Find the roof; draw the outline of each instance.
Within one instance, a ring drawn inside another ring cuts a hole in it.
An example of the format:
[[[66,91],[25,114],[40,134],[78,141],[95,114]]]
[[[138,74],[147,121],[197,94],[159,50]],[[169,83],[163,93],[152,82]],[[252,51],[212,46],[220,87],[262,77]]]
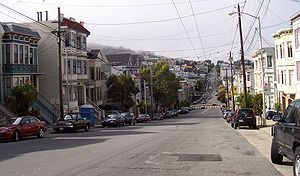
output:
[[[124,65],[129,65],[129,61],[131,56],[131,54],[114,54],[110,55],[106,55],[107,58],[110,64],[117,66]]]
[[[63,18],[62,25],[63,26],[67,26],[73,29],[77,29],[76,30],[86,34],[89,35],[90,35],[90,32],[81,24],[77,22],[71,20],[67,18]]]
[[[298,12],[292,16],[290,20],[293,22],[297,20],[297,18],[298,20],[300,16],[300,12]]]
[[[39,39],[41,38],[39,34],[36,30],[32,29],[31,28],[26,26],[22,24],[11,22],[7,22],[9,23],[0,23],[5,33],[15,33],[24,35],[32,37],[39,38]]]

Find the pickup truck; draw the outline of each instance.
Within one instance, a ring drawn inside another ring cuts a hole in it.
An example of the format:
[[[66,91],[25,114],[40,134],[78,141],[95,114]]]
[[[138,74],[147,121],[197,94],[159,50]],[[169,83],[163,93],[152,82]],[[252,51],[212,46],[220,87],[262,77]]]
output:
[[[273,136],[271,148],[271,159],[272,163],[277,164],[281,164],[284,156],[285,157],[293,162],[293,170],[294,176],[300,176],[300,98],[290,103],[286,109],[283,116],[279,114],[273,116],[273,121],[277,122],[272,126],[271,131],[271,135]]]

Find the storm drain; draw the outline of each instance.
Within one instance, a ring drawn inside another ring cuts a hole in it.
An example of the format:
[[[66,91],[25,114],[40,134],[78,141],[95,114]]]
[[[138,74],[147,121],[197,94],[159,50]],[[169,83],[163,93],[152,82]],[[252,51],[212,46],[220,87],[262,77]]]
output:
[[[221,156],[218,154],[173,154],[179,157],[178,160],[179,161],[183,161],[181,162],[188,161],[222,161]]]

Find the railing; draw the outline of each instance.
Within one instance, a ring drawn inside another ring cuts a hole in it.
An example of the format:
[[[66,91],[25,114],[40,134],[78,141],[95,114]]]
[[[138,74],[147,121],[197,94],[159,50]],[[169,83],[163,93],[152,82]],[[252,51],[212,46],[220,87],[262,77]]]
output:
[[[60,111],[49,102],[40,94],[38,93],[37,97],[33,104],[33,107],[37,110],[39,110],[39,112],[43,119],[49,123],[52,124],[60,117]]]
[[[86,96],[87,103],[93,106],[94,107],[95,117],[99,119],[99,120],[103,120],[105,118],[105,114],[104,110],[100,109],[94,102],[87,97]]]

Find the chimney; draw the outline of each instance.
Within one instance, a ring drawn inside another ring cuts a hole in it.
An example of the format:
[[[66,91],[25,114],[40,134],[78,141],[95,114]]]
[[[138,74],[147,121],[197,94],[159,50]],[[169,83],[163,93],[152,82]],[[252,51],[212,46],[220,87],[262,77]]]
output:
[[[40,13],[40,21],[43,21],[42,16],[42,12],[38,12]]]
[[[48,21],[48,11],[45,11],[46,17],[46,19],[44,20]]]
[[[71,17],[69,19],[74,22],[75,22],[75,18]]]
[[[40,17],[38,16],[40,16],[38,11],[37,13],[37,21],[40,21]]]
[[[84,22],[82,21],[80,21],[80,23],[84,28]]]

